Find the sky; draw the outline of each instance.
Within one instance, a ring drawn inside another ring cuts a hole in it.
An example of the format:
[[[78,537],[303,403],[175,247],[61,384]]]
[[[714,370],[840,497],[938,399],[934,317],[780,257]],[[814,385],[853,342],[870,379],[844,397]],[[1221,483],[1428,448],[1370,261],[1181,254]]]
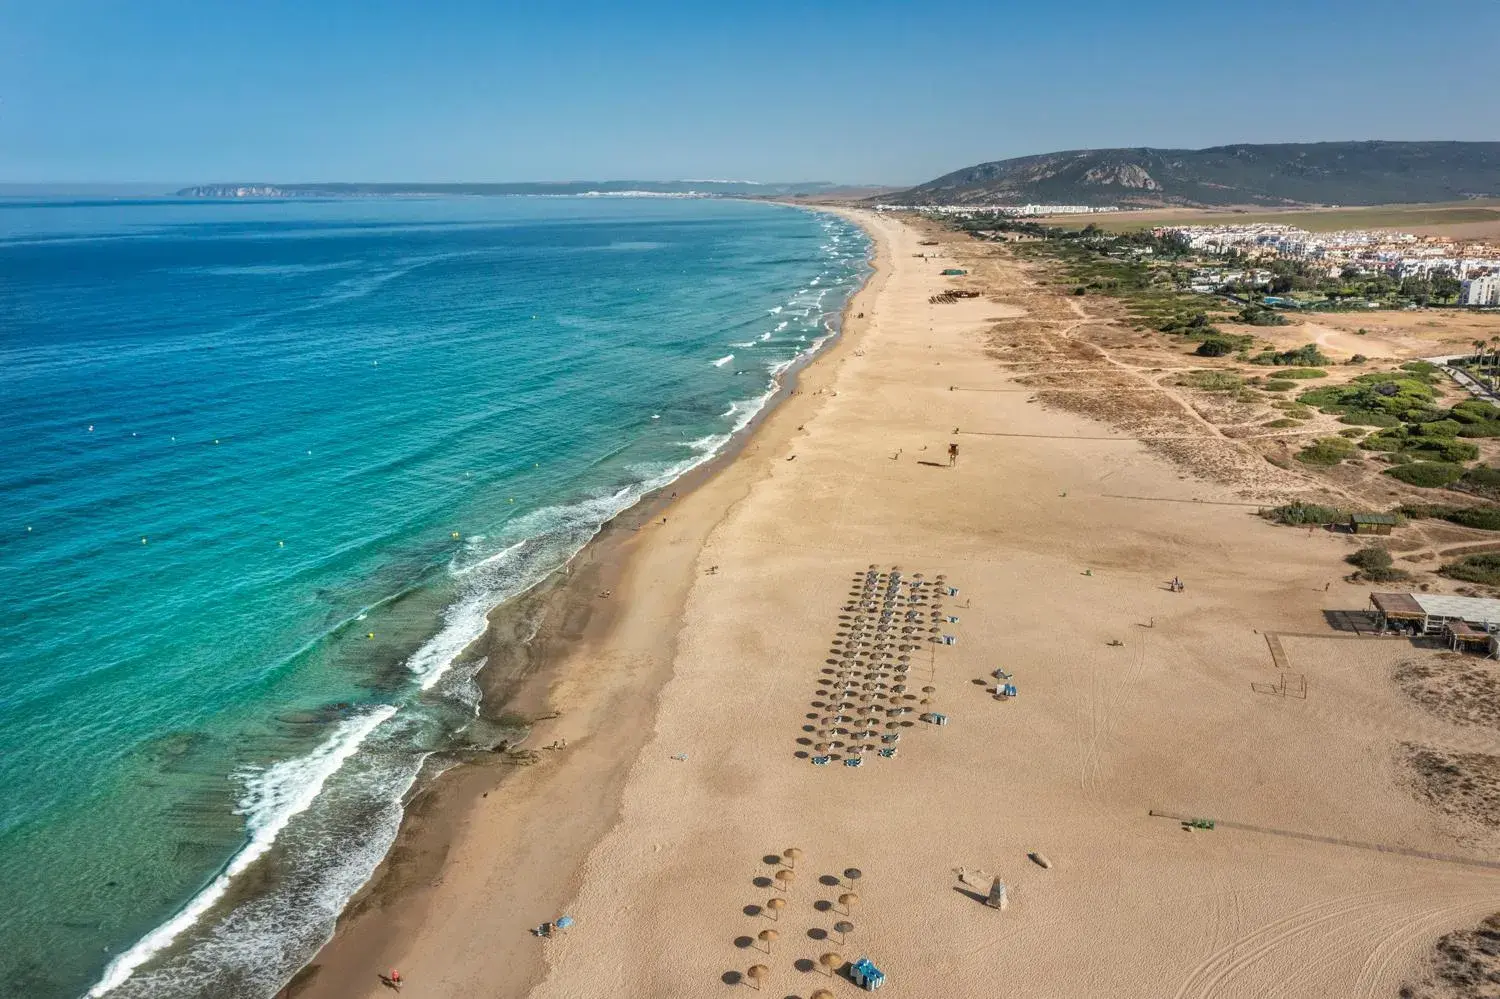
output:
[[[40,0],[0,0],[0,183],[422,181],[696,179],[911,184],[986,160],[1066,149],[1124,146],[1198,147],[1235,142],[1407,139],[1500,140],[1500,0],[1261,0],[1257,3],[971,0],[677,3],[333,0]]]

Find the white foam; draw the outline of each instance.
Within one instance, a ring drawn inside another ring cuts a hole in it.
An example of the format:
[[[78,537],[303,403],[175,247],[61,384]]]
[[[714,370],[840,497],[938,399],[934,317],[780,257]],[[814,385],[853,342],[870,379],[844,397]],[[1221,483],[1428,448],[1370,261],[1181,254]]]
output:
[[[717,367],[721,367],[733,360],[735,355],[732,353],[712,362],[713,366]]]
[[[770,314],[779,314],[783,310],[783,306],[777,306],[769,309]]]
[[[89,990],[89,997],[100,997],[122,985],[138,968],[197,922],[226,893],[233,879],[266,853],[291,819],[311,806],[326,782],[359,747],[370,734],[396,712],[395,706],[383,705],[368,713],[342,722],[325,742],[304,757],[281,762],[245,777],[247,792],[235,813],[247,815],[246,824],[250,839],[216,878],[171,919],[151,932],[109,964],[99,982]]]

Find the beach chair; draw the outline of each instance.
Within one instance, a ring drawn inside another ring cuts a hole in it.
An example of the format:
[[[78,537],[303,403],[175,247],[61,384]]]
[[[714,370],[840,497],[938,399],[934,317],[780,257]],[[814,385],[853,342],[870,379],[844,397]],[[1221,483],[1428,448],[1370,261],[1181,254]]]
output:
[[[879,756],[886,758],[894,758],[897,754],[897,747],[887,747],[879,749]]]
[[[855,756],[853,757],[847,758],[843,761],[843,765],[847,767],[860,767],[863,763],[863,758],[859,756]]]
[[[826,755],[816,755],[811,757],[811,764],[818,766],[826,766],[830,761],[830,757]]]
[[[942,635],[942,643],[948,646],[952,646],[956,644],[956,637],[951,635]]]

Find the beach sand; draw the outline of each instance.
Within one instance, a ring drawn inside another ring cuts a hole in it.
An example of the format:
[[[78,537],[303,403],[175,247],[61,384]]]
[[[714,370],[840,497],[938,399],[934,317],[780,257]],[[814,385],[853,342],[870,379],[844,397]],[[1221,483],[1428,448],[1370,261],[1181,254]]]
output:
[[[1472,926],[1496,908],[1500,871],[1493,832],[1453,824],[1404,789],[1401,742],[1500,753],[1500,731],[1456,725],[1423,711],[1390,678],[1408,643],[1331,637],[1322,611],[1364,607],[1367,591],[1340,578],[1346,538],[1274,527],[1254,515],[1260,479],[1235,485],[1204,480],[1108,425],[1044,406],[995,355],[996,329],[1082,308],[1041,294],[1000,249],[857,212],[879,243],[879,271],[851,303],[843,338],[807,370],[738,456],[683,496],[622,529],[599,611],[563,629],[568,652],[531,678],[521,700],[562,714],[537,726],[532,746],[568,739],[531,768],[470,767],[441,782],[383,874],[292,992],[299,996],[389,996],[376,974],[396,965],[416,996],[571,997],[734,995],[750,965],[766,966],[766,995],[852,994],[815,964],[823,953],[873,958],[893,995],[1393,996],[1442,933]],[[950,724],[902,727],[897,757],[819,768],[806,759],[839,645],[851,580],[869,566],[947,577],[954,646],[921,643],[911,667]],[[978,874],[961,884],[955,870],[997,874],[1010,888],[1005,912],[984,907]],[[833,878],[858,867],[858,904],[843,916]],[[982,684],[997,667],[1013,673],[1020,696],[1001,702]],[[772,856],[793,845],[804,852],[784,893]],[[1233,823],[1193,833],[1151,810]],[[566,912],[577,923],[547,941],[526,931]],[[959,283],[988,295],[935,306],[928,298]],[[1299,483],[1275,469],[1264,481],[1267,503]],[[788,903],[775,922],[754,908],[779,895]],[[856,926],[844,944],[831,926],[845,917]]]

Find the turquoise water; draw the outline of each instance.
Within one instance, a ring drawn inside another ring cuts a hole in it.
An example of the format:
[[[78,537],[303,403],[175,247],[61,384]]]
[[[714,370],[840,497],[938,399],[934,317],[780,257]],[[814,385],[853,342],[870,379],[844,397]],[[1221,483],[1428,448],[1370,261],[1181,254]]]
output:
[[[865,267],[865,238],[838,218],[772,205],[681,199],[512,199],[237,202],[0,202],[0,573],[7,594],[0,611],[0,981],[21,996],[269,996],[308,958],[390,843],[400,818],[399,802],[428,754],[476,737],[474,667],[451,667],[452,657],[481,631],[485,611],[565,561],[615,512],[713,454],[764,403],[776,372],[820,342]]]

